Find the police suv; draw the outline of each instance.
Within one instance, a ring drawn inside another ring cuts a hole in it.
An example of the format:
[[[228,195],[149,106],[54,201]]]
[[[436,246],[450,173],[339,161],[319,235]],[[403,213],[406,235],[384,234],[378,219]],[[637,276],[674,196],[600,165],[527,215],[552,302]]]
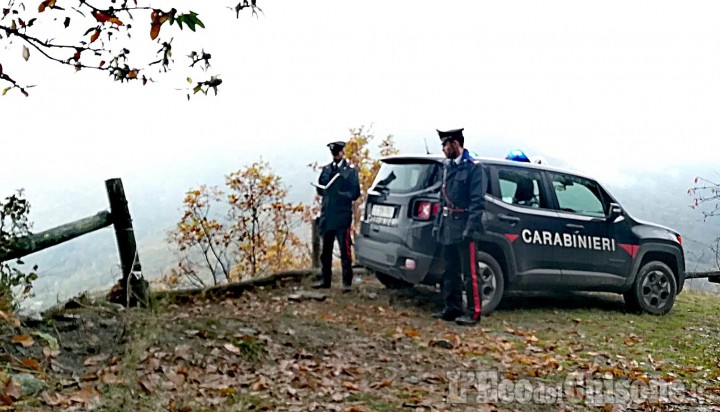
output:
[[[489,183],[486,195],[485,235],[477,241],[477,272],[481,279],[482,311],[485,316],[498,306],[506,290],[565,290],[598,291],[622,293],[629,308],[657,315],[665,314],[672,308],[677,294],[683,289],[685,266],[681,235],[671,229],[638,220],[629,215],[597,181],[583,175],[539,164],[479,158],[488,173]],[[439,203],[444,157],[437,155],[396,155],[382,159],[382,165],[368,193],[355,250],[358,262],[375,273],[378,279],[389,288],[409,287],[415,284],[440,284],[444,266],[441,251],[432,234],[433,223],[440,210]]]

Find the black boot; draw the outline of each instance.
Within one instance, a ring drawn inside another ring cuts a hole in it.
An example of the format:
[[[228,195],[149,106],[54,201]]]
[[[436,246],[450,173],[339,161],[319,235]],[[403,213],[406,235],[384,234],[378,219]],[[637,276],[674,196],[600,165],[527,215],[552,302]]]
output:
[[[436,319],[441,319],[445,321],[452,321],[461,316],[462,316],[462,312],[461,311],[445,309],[437,312],[432,313],[432,317]]]
[[[476,320],[472,317],[467,315],[463,315],[454,319],[456,324],[464,326],[472,326],[477,324],[480,320],[480,315]]]
[[[322,280],[318,280],[314,282],[311,287],[314,289],[329,289],[331,286],[330,282],[326,282]]]

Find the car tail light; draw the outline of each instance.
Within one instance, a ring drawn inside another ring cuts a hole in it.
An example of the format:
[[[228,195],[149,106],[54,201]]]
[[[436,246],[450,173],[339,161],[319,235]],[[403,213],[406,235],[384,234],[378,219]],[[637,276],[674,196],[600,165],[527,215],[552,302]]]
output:
[[[434,202],[426,201],[419,201],[415,204],[414,217],[421,220],[429,220],[434,217],[439,213],[439,204]]]
[[[414,259],[406,258],[404,264],[405,269],[414,270],[416,269],[416,262]]]
[[[683,242],[682,241],[682,236],[678,234],[677,236],[677,240],[682,247]]]

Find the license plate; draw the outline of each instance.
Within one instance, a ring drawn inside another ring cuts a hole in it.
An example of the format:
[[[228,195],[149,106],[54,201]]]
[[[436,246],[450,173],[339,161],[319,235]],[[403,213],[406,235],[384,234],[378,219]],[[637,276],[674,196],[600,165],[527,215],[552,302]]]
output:
[[[393,218],[394,216],[395,208],[391,206],[379,205],[373,205],[371,213],[372,216],[375,216],[385,218]]]

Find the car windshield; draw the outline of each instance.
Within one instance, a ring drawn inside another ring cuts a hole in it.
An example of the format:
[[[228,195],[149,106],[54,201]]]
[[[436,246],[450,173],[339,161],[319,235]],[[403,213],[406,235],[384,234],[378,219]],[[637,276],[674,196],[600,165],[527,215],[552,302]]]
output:
[[[436,171],[439,166],[436,162],[418,162],[408,163],[393,163],[383,162],[371,187],[375,191],[387,191],[395,193],[407,193],[419,190],[430,184],[435,177]]]

